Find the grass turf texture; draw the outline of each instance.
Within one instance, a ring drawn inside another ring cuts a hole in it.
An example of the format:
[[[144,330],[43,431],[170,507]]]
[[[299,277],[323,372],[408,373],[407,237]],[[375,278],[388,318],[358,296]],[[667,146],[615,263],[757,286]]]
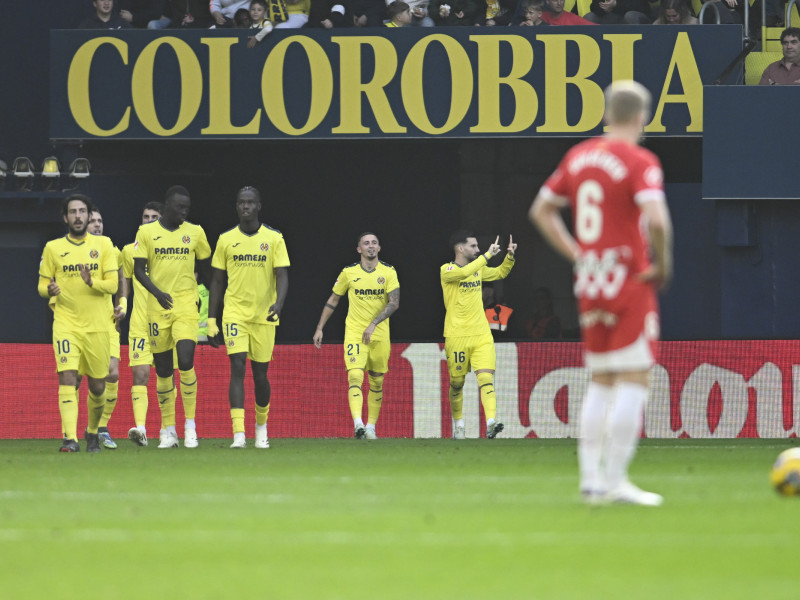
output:
[[[229,450],[229,440],[203,440],[198,450],[139,448],[122,439],[119,450],[92,454],[58,454],[59,441],[1,441],[0,595],[9,599],[83,597],[205,599],[244,598],[379,598],[383,599],[516,598],[798,598],[796,537],[800,516],[800,499],[777,497],[768,484],[768,471],[777,454],[795,440],[643,440],[631,476],[641,487],[664,494],[666,504],[658,509],[631,506],[585,507],[577,497],[575,440],[381,440],[377,441],[273,439],[271,450]]]

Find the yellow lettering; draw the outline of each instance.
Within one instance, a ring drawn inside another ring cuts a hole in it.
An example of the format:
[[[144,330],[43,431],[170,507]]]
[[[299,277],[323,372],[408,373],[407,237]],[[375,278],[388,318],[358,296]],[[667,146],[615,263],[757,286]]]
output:
[[[260,126],[261,108],[257,109],[255,115],[247,125],[241,126],[236,126],[231,123],[231,83],[230,60],[230,47],[234,44],[239,42],[239,38],[201,38],[201,42],[209,47],[209,125],[201,130],[201,134],[224,135],[235,135],[258,134]]]
[[[384,88],[395,76],[398,64],[397,53],[393,44],[387,38],[376,36],[337,36],[330,39],[340,47],[340,123],[331,133],[369,133],[370,129],[362,124],[362,94],[365,96],[374,114],[379,128],[385,133],[403,133],[407,130],[397,122]],[[371,80],[366,82],[362,81],[362,73],[363,67],[361,59],[362,48],[364,44],[370,45],[375,59],[374,73]]]
[[[645,132],[664,132],[666,129],[662,121],[664,108],[667,103],[685,104],[689,112],[690,120],[685,132],[702,132],[703,126],[703,85],[688,35],[685,31],[678,34],[660,97],[651,123],[645,128]],[[676,70],[684,92],[680,94],[669,94],[669,89]]]
[[[597,69],[600,63],[600,47],[591,36],[575,34],[548,34],[537,36],[544,43],[547,68],[545,72],[545,123],[538,128],[538,132],[556,132],[563,133],[588,131],[596,127],[602,121],[604,102],[603,91],[598,84],[588,79]],[[578,88],[581,99],[582,110],[578,123],[570,125],[567,120],[567,86],[571,84]],[[578,45],[579,62],[577,72],[572,76],[566,75],[566,58],[567,42],[573,42]]]
[[[420,39],[410,50],[403,67],[401,79],[401,90],[404,106],[412,123],[423,132],[431,134],[440,134],[451,130],[462,121],[470,106],[473,90],[473,78],[472,67],[468,56],[461,44],[451,37],[441,34],[433,34]],[[451,98],[448,116],[443,126],[437,127],[430,122],[424,102],[423,67],[426,49],[433,42],[438,42],[443,46],[448,58],[451,75]]]
[[[203,90],[203,81],[202,70],[197,57],[192,49],[186,42],[174,37],[163,37],[156,39],[145,47],[139,56],[134,67],[132,77],[133,103],[138,117],[143,126],[153,134],[166,137],[179,133],[189,126],[197,114],[201,101]],[[153,81],[155,58],[159,48],[165,45],[173,50],[177,59],[180,75],[181,91],[179,111],[175,124],[170,129],[164,128],[159,120],[155,104]]]
[[[611,43],[612,76],[611,77],[612,82],[622,80],[634,80],[634,44],[644,37],[640,34],[604,34],[603,38]],[[608,126],[604,126],[604,131],[608,130]]]
[[[513,35],[497,35],[487,36],[469,36],[478,46],[478,72],[479,76],[478,95],[478,123],[469,129],[473,133],[506,133],[523,131],[532,125],[538,113],[538,99],[535,89],[521,78],[530,72],[533,62],[533,50],[529,41],[521,36]],[[511,89],[515,102],[515,109],[511,124],[503,125],[501,121],[500,93],[501,85],[506,85]],[[499,76],[500,60],[500,42],[507,42],[512,48],[511,66],[507,76]]]
[[[303,36],[293,36],[281,40],[270,52],[264,66],[261,83],[262,98],[267,116],[279,131],[289,135],[302,135],[316,128],[325,117],[329,109],[333,93],[333,75],[327,55],[320,45],[311,38]],[[288,48],[292,43],[299,44],[305,51],[310,65],[311,85],[311,101],[308,119],[302,127],[296,129],[290,121],[286,110],[283,81],[285,56]]]
[[[127,106],[121,119],[114,127],[105,130],[100,128],[94,119],[91,107],[91,100],[89,92],[89,81],[92,62],[94,55],[99,47],[104,44],[109,44],[116,48],[122,59],[123,64],[128,65],[128,45],[119,38],[109,37],[99,37],[90,40],[83,44],[76,52],[71,62],[68,74],[68,101],[71,113],[76,122],[85,132],[94,136],[103,137],[113,136],[126,130],[129,125],[131,107]]]

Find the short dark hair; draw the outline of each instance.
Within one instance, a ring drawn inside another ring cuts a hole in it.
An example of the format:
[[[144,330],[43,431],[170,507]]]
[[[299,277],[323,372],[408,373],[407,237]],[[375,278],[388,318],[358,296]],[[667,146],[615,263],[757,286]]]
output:
[[[264,9],[268,11],[268,4],[266,0],[252,0],[249,4],[250,8],[254,5],[261,5]]]
[[[780,38],[780,42],[783,43],[785,36],[793,36],[800,40],[800,28],[796,27],[788,27],[781,32]]]
[[[544,0],[526,0],[523,4],[523,11],[529,9],[533,8],[537,8],[544,11]]]
[[[461,229],[451,234],[449,241],[450,246],[453,248],[459,244],[466,243],[468,238],[475,238],[476,236],[470,231],[465,229]]]
[[[63,200],[62,205],[62,216],[66,216],[68,212],[68,207],[70,202],[75,201],[80,201],[84,203],[87,209],[87,212],[90,213],[96,210],[90,198],[84,194],[77,193],[73,193],[68,196]]]
[[[395,16],[401,13],[406,11],[410,11],[410,7],[407,3],[400,0],[396,0],[387,7],[386,12],[387,16],[389,20],[393,20]]]
[[[364,237],[368,235],[374,235],[380,244],[378,236],[374,233],[370,231],[365,231],[360,234],[357,241],[357,244],[361,244],[360,243],[363,238]]]
[[[156,201],[152,201],[145,204],[143,208],[143,213],[145,209],[146,210],[153,210],[158,212],[159,214],[163,214],[164,210],[164,204]]]
[[[177,195],[182,195],[190,198],[190,193],[184,186],[178,185],[174,185],[167,190],[165,194],[165,203],[173,197]]]
[[[261,202],[261,196],[260,192],[257,188],[247,185],[238,190],[236,197],[237,197],[237,201],[240,194],[247,191],[254,192],[259,202]]]

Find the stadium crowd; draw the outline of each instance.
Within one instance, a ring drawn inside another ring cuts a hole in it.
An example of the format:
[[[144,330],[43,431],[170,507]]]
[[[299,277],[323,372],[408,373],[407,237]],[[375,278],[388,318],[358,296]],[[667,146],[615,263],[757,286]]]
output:
[[[407,26],[514,26],[648,24],[697,24],[696,4],[687,0],[664,0],[653,2],[645,0],[318,0],[93,0],[78,28],[99,29],[144,28],[151,29],[178,28],[244,28],[253,30],[255,40],[259,41],[274,28],[402,27]],[[704,22],[743,23],[744,2],[740,0],[713,0],[716,8]],[[784,10],[783,0],[766,0],[767,26],[782,26]],[[756,36],[761,24],[761,0],[757,0],[749,8],[751,30]]]

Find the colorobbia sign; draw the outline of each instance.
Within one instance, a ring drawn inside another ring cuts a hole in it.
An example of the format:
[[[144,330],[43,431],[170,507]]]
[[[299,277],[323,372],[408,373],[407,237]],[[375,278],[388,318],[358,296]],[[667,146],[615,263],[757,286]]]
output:
[[[791,437],[800,431],[800,342],[776,341],[662,342],[660,363],[653,371],[652,398],[647,409],[643,435],[654,438],[678,438]],[[501,343],[497,345],[498,365],[496,384],[499,417],[506,425],[503,437],[576,437],[577,419],[588,378],[581,364],[581,345],[577,343]],[[346,395],[347,384],[340,346],[279,345],[270,369],[273,399],[269,420],[270,437],[347,437],[353,435]],[[447,396],[448,381],[442,345],[433,343],[394,344],[378,431],[384,437],[449,437],[451,429]],[[5,371],[0,438],[58,438],[60,433],[56,378],[52,351],[48,345],[0,344],[0,359]],[[228,363],[223,350],[200,346],[195,364],[199,379],[197,427],[201,437],[230,437],[230,421],[227,403]],[[133,423],[130,402],[130,371],[127,367],[127,347],[123,346],[118,405],[110,424],[112,434],[123,438]],[[475,379],[470,375],[464,396],[468,438],[479,435],[479,401]],[[160,421],[152,376],[148,428],[151,435],[156,435]],[[247,380],[247,434],[253,436],[252,386]],[[85,427],[84,383],[79,428]],[[178,401],[178,423],[181,430],[182,410]]]

